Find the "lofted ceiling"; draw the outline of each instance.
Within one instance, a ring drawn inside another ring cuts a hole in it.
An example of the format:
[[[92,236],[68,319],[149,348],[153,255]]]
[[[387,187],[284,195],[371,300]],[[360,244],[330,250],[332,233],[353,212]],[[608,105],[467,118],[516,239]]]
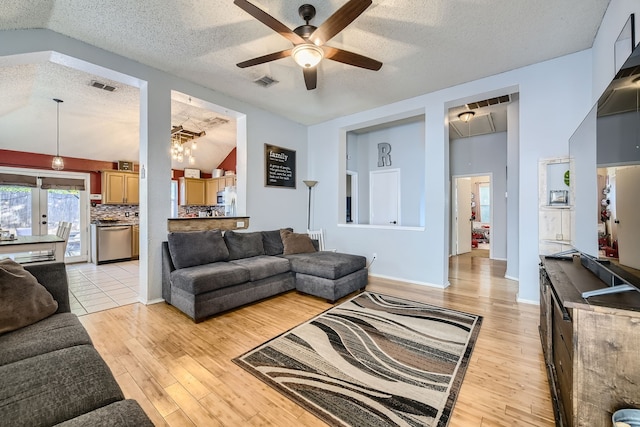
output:
[[[241,70],[236,63],[292,47],[291,42],[262,24],[228,0],[151,0],[144,2],[117,0],[90,2],[79,0],[3,0],[0,4],[0,30],[45,28],[156,68],[307,125],[386,104],[590,48],[609,0],[579,0],[514,2],[509,0],[374,0],[372,5],[327,44],[377,59],[384,64],[380,71],[365,70],[325,59],[318,67],[318,88],[308,92],[300,69],[290,57]],[[55,150],[55,104],[51,98],[61,98],[61,152],[66,155],[107,160],[137,158],[138,98],[137,89],[45,61],[24,65],[6,65],[0,60],[0,136],[3,148],[50,153]],[[280,0],[249,0],[291,29],[304,23],[297,13],[302,1]],[[190,118],[201,126],[214,113],[181,99],[172,103],[172,126]],[[205,131],[213,148],[220,144],[218,158],[235,142],[235,121]],[[347,0],[327,0],[313,4],[318,12],[311,24],[318,26],[345,4]],[[112,93],[89,86],[91,79],[119,87]],[[267,75],[279,82],[266,88],[256,85],[254,81]],[[210,163],[199,168],[206,170],[216,166]]]

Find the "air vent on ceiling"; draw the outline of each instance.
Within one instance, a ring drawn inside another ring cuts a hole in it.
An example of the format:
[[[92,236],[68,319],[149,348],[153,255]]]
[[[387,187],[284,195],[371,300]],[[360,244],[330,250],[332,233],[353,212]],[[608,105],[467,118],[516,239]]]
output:
[[[505,96],[496,97],[484,100],[466,104],[467,108],[472,109],[477,109],[483,107],[511,102],[511,95],[503,95]]]
[[[256,80],[254,80],[254,83],[265,88],[266,88],[278,83],[279,82],[271,77],[265,75],[265,76],[262,77]]]
[[[207,118],[203,120],[203,123],[208,127],[212,127],[225,124],[229,122],[229,119],[227,119],[219,117],[213,117],[211,118]]]
[[[107,91],[112,92],[116,90],[117,88],[113,86],[106,84],[93,80],[92,80],[90,84],[93,87]]]

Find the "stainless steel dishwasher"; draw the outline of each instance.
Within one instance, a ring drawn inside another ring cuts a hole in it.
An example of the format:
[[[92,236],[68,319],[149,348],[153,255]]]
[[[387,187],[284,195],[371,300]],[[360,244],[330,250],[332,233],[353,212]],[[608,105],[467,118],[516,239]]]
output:
[[[105,262],[119,260],[131,259],[132,253],[131,251],[132,227],[128,225],[126,226],[98,226],[96,234],[96,257],[98,264]]]

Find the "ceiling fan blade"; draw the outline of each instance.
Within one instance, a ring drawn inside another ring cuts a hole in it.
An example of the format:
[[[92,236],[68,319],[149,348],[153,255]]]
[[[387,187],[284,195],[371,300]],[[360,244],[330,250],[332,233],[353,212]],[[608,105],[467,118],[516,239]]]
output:
[[[350,0],[333,14],[310,35],[309,40],[318,46],[321,46],[332,38],[345,28],[361,14],[372,4],[372,0]]]
[[[282,51],[273,53],[259,57],[254,58],[237,64],[238,68],[244,68],[253,66],[269,62],[283,58],[291,56],[292,49]]]
[[[275,31],[295,44],[305,43],[305,40],[282,23],[251,3],[246,0],[234,0],[234,4],[235,4],[256,19]]]
[[[382,67],[382,62],[351,52],[336,48],[325,46],[322,47],[325,53],[325,58],[329,59],[349,65],[376,71]]]
[[[303,73],[305,82],[307,89],[307,90],[311,90],[316,89],[317,85],[317,67],[314,67],[310,68],[303,68]]]

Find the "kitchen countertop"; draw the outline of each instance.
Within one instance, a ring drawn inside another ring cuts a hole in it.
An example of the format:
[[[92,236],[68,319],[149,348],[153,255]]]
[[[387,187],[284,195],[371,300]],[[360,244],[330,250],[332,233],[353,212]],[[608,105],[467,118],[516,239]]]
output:
[[[126,226],[130,226],[139,225],[139,223],[135,222],[124,222],[126,221],[118,222],[103,222],[95,221],[91,223],[93,224],[91,225],[95,225],[98,227],[107,227]]]
[[[250,218],[247,216],[209,216],[205,217],[183,217],[173,218],[169,218],[167,219],[173,221],[176,220],[218,220],[239,219],[243,219]]]
[[[217,217],[213,216],[211,217],[192,217],[170,218],[167,219],[168,232],[200,231],[217,229],[224,230],[247,229],[249,226],[249,216],[219,216]]]

